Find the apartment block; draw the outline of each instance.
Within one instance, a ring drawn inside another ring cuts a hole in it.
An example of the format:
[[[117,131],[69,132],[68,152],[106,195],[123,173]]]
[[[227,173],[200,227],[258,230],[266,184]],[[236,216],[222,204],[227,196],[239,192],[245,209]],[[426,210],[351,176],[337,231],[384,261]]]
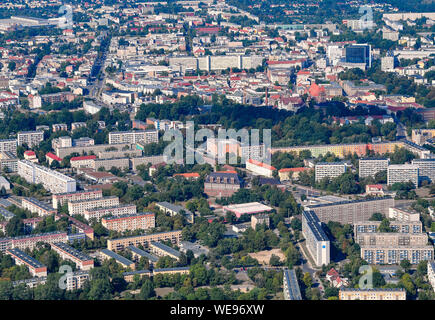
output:
[[[58,172],[36,164],[32,162],[25,160],[18,160],[18,175],[25,179],[27,182],[35,184],[41,183],[44,187],[46,189],[52,193],[76,192],[76,180]]]
[[[89,272],[84,270],[79,270],[74,272],[73,271],[72,275],[68,275],[66,281],[66,289],[67,291],[76,290],[82,288],[83,286],[90,277]]]
[[[57,212],[57,210],[52,207],[48,204],[44,202],[38,200],[34,198],[23,198],[21,203],[23,208],[28,210],[33,213],[37,213],[40,217],[49,215],[58,213]]]
[[[322,163],[317,163],[315,166],[315,181],[319,181],[326,177],[330,178],[334,178],[339,176],[345,173],[347,168],[347,164],[343,162],[333,162],[329,163],[325,162],[320,162]]]
[[[160,258],[147,252],[136,247],[132,246],[128,246],[127,248],[129,249],[132,255],[133,260],[137,262],[138,261],[143,257],[147,259],[149,261],[150,265],[152,265],[158,262],[159,259]]]
[[[397,233],[412,234],[421,234],[423,231],[423,229],[421,221],[390,221],[389,225],[392,230]],[[378,229],[381,224],[381,221],[367,221],[363,222],[358,222],[354,224],[354,232],[355,240],[359,234],[364,233],[377,233]]]
[[[89,155],[85,156],[81,156],[73,157],[70,159],[70,164],[72,168],[95,168],[95,162],[96,156],[94,155]]]
[[[330,221],[335,221],[344,224],[353,224],[362,221],[368,221],[374,213],[380,213],[385,216],[388,215],[389,209],[390,207],[394,207],[394,199],[390,197],[385,197],[381,198],[376,198],[356,200],[343,201],[331,203],[312,205],[306,205],[304,206],[306,210],[311,210],[315,212],[321,222],[326,223]]]
[[[1,139],[0,142],[0,152],[11,152],[15,155],[17,155],[17,146],[18,144],[17,139]]]
[[[6,152],[0,152],[0,168],[3,172],[5,170],[8,172],[17,172],[18,170],[18,157],[13,153],[9,151],[4,151]]]
[[[179,244],[181,240],[181,230],[176,230],[174,231],[162,232],[158,233],[141,235],[107,240],[107,249],[115,251],[122,250],[132,245],[137,247],[141,245],[148,248],[150,242],[155,241],[170,241],[175,244]]]
[[[149,143],[158,143],[158,130],[136,130],[134,131],[110,132],[109,135],[109,144],[134,144],[140,142],[148,144]]]
[[[94,199],[71,201],[68,202],[68,211],[70,215],[74,215],[79,214],[84,215],[85,210],[97,208],[103,208],[117,206],[119,205],[119,198],[115,196],[106,197]]]
[[[129,158],[125,157],[124,158],[120,158],[102,159],[95,159],[93,165],[93,169],[97,170],[101,168],[103,168],[107,171],[114,167],[121,169],[121,170],[130,168],[130,162]]]
[[[0,251],[4,252],[8,249],[12,249],[16,248],[24,250],[28,247],[31,251],[35,247],[36,243],[40,242],[49,243],[49,244],[57,242],[68,242],[67,232],[56,231],[54,232],[45,233],[39,234],[34,234],[21,236],[10,238],[0,238]]]
[[[102,217],[111,215],[114,216],[121,216],[134,214],[137,212],[136,205],[128,204],[124,204],[126,205],[121,205],[102,208],[85,209],[84,214],[85,219],[89,221],[89,220],[93,218],[98,220],[99,221]]]
[[[94,199],[102,198],[103,196],[102,189],[96,189],[92,190],[84,191],[79,191],[67,193],[52,194],[52,202],[53,208],[55,208],[56,209],[69,201],[76,201]]]
[[[94,267],[94,259],[89,256],[81,252],[66,244],[61,242],[51,244],[51,249],[58,253],[63,260],[68,260],[74,262],[79,270],[89,270]]]
[[[405,289],[401,288],[393,289],[363,289],[345,288],[341,288],[339,292],[339,300],[406,300],[406,293]]]
[[[135,268],[135,263],[124,257],[110,250],[106,249],[102,249],[100,252],[100,256],[103,261],[106,260],[115,259],[116,262],[120,264],[125,268],[131,268],[133,271]]]
[[[298,281],[295,270],[294,269],[290,269],[290,270],[286,268],[283,272],[283,286],[284,300],[302,300],[302,298]]]
[[[435,181],[435,159],[429,158],[431,159],[416,159],[412,160],[412,165],[416,165],[418,168],[419,180],[419,184],[423,181],[428,181],[426,182],[431,183]]]
[[[306,211],[304,210],[302,214],[302,232],[306,240],[306,246],[310,253],[314,261],[317,266],[328,265],[330,262],[330,241],[325,233],[322,228],[321,223],[316,214],[312,211]]]
[[[160,257],[164,256],[168,256],[176,260],[179,260],[180,256],[181,255],[179,251],[172,248],[160,242],[157,242],[153,241],[149,243],[149,247],[150,251]]]
[[[47,276],[47,267],[32,257],[23,252],[22,250],[16,248],[14,249],[10,249],[6,250],[6,253],[10,255],[14,260],[16,265],[25,265],[29,270],[33,277],[42,277]]]
[[[246,160],[246,169],[252,172],[253,174],[260,175],[272,178],[273,177],[273,173],[276,169],[276,168],[272,166],[262,162],[253,159],[250,159]]]
[[[387,171],[387,185],[392,185],[395,183],[406,183],[410,181],[414,184],[417,188],[419,184],[419,166],[412,164],[403,164],[401,165],[389,165]]]
[[[139,230],[147,230],[155,227],[155,214],[149,212],[147,213],[136,213],[119,216],[106,217],[101,219],[102,225],[109,230],[113,230],[119,232]]]
[[[363,158],[359,160],[359,178],[373,177],[379,172],[388,170],[387,169],[389,164],[389,159],[387,158]]]
[[[18,141],[18,145],[22,145],[25,144],[30,148],[32,148],[39,145],[44,139],[44,132],[42,131],[23,131],[18,133],[17,137]]]
[[[419,222],[420,220],[420,215],[418,212],[396,208],[389,208],[388,218],[393,219],[398,221],[409,222]]]

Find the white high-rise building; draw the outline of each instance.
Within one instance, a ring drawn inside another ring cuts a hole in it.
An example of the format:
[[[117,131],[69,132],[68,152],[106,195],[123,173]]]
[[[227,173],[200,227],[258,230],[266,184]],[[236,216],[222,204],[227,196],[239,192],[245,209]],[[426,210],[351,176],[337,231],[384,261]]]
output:
[[[389,163],[389,159],[387,158],[361,158],[359,161],[359,177],[361,178],[370,177],[374,177],[377,173],[382,171],[387,170]]]
[[[23,132],[18,132],[18,145],[21,145],[26,144],[31,148],[40,144],[44,139],[44,132],[42,131],[21,131]]]
[[[27,160],[18,160],[18,175],[25,179],[27,182],[35,184],[41,183],[44,187],[46,189],[52,193],[57,193],[72,192],[76,191],[76,180],[70,177],[60,173],[56,171],[36,164]]]
[[[418,188],[419,172],[419,166],[412,164],[402,164],[400,165],[389,165],[387,171],[387,185],[392,185],[395,183],[405,183],[411,181]]]
[[[140,142],[149,143],[158,143],[158,130],[139,130],[137,131],[129,131],[109,132],[109,144],[122,144],[120,143],[132,144]]]

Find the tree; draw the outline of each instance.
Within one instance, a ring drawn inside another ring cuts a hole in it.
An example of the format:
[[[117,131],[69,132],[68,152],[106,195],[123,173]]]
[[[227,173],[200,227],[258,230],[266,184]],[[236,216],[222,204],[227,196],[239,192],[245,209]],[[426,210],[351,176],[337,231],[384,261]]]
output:
[[[305,285],[307,288],[311,288],[312,284],[312,278],[310,274],[311,273],[306,272],[303,277],[303,281]]]
[[[390,226],[390,223],[388,219],[384,218],[381,222],[381,223],[378,228],[378,232],[393,232],[393,230]]]
[[[373,213],[373,214],[369,219],[369,221],[381,221],[385,218],[384,217],[381,213],[375,212],[377,213]]]
[[[404,272],[408,271],[411,266],[411,264],[409,260],[405,259],[400,262],[400,266],[406,271]]]
[[[142,286],[140,291],[137,297],[140,300],[146,300],[156,295],[154,288],[153,282],[151,280],[147,279],[146,279]]]
[[[270,258],[269,264],[272,266],[280,266],[282,264],[279,257],[273,254],[272,254]]]

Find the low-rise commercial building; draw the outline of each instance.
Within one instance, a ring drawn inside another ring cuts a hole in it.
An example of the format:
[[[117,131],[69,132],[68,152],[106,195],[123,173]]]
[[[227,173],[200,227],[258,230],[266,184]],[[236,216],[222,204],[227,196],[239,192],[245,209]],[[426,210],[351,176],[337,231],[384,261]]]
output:
[[[274,210],[273,208],[265,205],[259,202],[249,202],[251,203],[236,204],[224,206],[223,207],[224,212],[230,212],[234,214],[238,218],[245,214],[250,215],[261,213],[270,212]]]

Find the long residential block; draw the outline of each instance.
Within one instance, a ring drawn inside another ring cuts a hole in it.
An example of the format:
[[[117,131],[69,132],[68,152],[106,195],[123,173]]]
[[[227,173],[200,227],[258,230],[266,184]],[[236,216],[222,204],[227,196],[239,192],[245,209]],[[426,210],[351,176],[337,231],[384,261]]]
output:
[[[101,198],[84,200],[74,201],[68,201],[68,211],[70,215],[74,215],[79,214],[84,215],[86,209],[100,208],[111,207],[119,205],[119,198],[116,196],[105,197]]]

